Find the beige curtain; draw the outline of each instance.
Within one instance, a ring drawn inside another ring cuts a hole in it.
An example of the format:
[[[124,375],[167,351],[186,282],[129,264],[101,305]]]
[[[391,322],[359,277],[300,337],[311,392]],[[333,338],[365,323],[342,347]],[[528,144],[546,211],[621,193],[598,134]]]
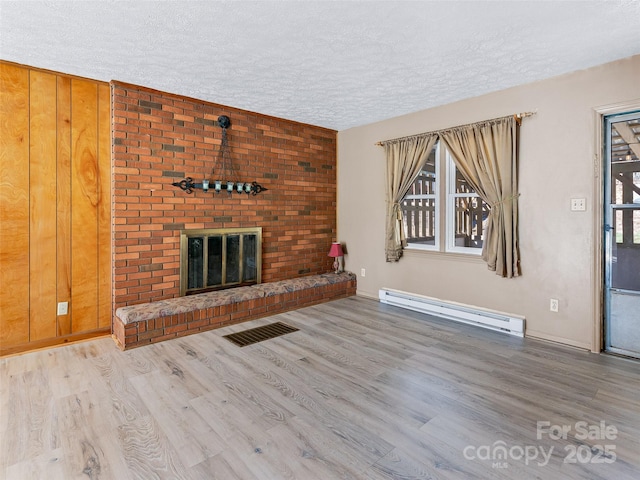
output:
[[[437,135],[424,135],[424,136],[401,139],[382,143],[387,157],[386,194],[387,209],[386,214],[386,236],[385,249],[387,262],[398,261],[402,255],[403,249],[406,245],[406,237],[402,222],[402,214],[400,206],[400,202],[419,174],[423,165],[437,140]]]
[[[504,277],[511,278],[520,274],[520,262],[517,229],[518,225],[517,146],[518,122],[512,116],[438,132],[440,137],[451,154],[458,169],[479,195],[490,206],[490,210],[481,257],[487,262],[489,269]]]

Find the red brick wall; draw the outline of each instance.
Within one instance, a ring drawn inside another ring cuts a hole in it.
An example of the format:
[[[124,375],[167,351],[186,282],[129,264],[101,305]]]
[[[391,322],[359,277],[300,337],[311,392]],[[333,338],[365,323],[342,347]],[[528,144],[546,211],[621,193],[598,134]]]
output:
[[[331,271],[332,259],[326,255],[336,234],[336,131],[330,130],[112,81],[113,149],[113,204],[114,308],[179,296],[179,235],[181,229],[244,227],[263,226],[263,282]],[[219,115],[228,115],[232,123],[227,132],[233,163],[239,173],[238,181],[256,181],[269,190],[255,196],[197,191],[188,194],[170,184],[189,176],[200,183],[204,177],[214,181],[216,176],[212,171],[218,156],[222,133],[216,122]]]

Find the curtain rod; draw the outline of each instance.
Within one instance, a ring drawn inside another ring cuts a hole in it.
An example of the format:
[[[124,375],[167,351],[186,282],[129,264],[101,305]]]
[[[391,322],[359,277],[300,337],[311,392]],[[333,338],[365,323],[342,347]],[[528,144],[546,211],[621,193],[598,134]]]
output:
[[[386,143],[409,139],[422,137],[426,135],[437,134],[449,130],[471,126],[473,125],[486,123],[504,119],[510,117],[514,117],[520,126],[522,119],[535,115],[538,112],[521,112],[521,113],[499,117],[493,119],[475,122],[463,125],[441,129],[429,132],[425,132],[408,136],[392,139],[381,141],[374,144],[377,146],[382,146]]]

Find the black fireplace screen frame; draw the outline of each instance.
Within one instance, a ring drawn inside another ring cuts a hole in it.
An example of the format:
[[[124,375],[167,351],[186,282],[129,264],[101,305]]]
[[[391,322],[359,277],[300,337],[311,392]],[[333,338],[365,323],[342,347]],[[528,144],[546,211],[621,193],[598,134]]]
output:
[[[199,229],[182,230],[180,234],[180,292],[181,296],[261,283],[262,251],[262,227],[257,227],[245,228]]]

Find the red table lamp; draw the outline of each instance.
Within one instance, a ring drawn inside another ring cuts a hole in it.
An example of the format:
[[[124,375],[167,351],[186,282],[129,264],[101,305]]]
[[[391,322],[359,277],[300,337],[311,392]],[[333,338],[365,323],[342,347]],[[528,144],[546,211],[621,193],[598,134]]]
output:
[[[339,257],[343,257],[343,252],[341,244],[337,242],[333,242],[331,246],[328,255],[329,256],[334,258],[333,268],[334,268],[336,274],[339,273],[340,266]]]

